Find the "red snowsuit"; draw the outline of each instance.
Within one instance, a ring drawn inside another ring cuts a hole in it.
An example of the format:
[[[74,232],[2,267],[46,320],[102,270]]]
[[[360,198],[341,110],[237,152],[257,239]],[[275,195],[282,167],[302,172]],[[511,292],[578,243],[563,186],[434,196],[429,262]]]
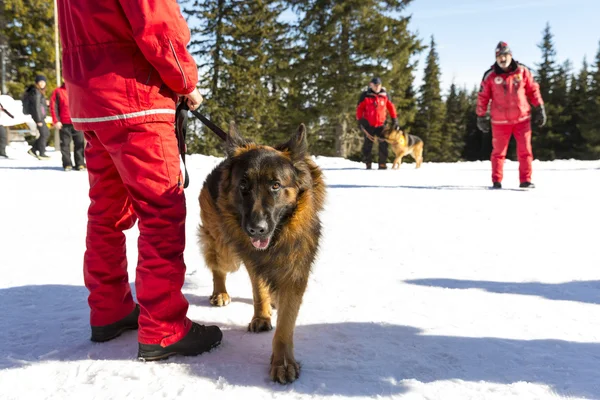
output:
[[[503,167],[511,135],[515,135],[519,164],[520,182],[531,182],[533,155],[531,145],[531,108],[529,102],[535,107],[543,105],[539,87],[528,68],[513,61],[507,73],[496,64],[486,72],[483,78],[478,98],[476,114],[480,116],[485,116],[491,99],[492,144],[493,148],[491,157],[492,167],[492,182],[501,182],[503,177]]]
[[[67,91],[64,85],[55,89],[52,94],[50,100],[50,108],[53,124],[55,124],[59,121],[64,124],[72,124],[71,118],[68,105],[68,98]]]
[[[174,123],[176,94],[188,94],[194,90],[198,79],[196,63],[186,49],[191,34],[175,0],[58,0],[59,24],[63,48],[64,77],[67,84],[71,117],[75,128],[84,130],[87,140],[86,155],[90,184],[90,199],[84,268],[85,283],[90,292],[91,326],[101,326],[113,323],[128,315],[135,307],[128,280],[124,230],[131,228],[137,219],[140,231],[135,286],[140,309],[138,338],[140,343],[167,346],[184,338],[192,325],[186,316],[188,304],[181,291],[185,272],[184,258],[186,209]]]
[[[391,118],[397,118],[397,113],[394,104],[390,101],[386,91],[383,87],[379,93],[375,93],[370,89],[362,93],[357,106],[356,113],[356,120],[366,119],[370,127],[380,127],[384,125],[387,117],[386,110],[389,111]]]

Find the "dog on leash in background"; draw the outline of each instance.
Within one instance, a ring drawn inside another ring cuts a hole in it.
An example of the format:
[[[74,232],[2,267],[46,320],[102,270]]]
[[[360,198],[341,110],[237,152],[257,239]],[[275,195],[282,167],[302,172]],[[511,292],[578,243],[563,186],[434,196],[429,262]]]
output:
[[[385,134],[383,140],[390,144],[395,155],[395,159],[392,166],[392,169],[399,169],[403,157],[410,154],[416,162],[416,168],[420,167],[423,160],[423,141],[418,136],[407,134],[401,130],[392,128]]]
[[[249,332],[259,332],[272,330],[271,317],[273,304],[277,310],[277,321],[272,346],[270,378],[281,383],[294,382],[299,376],[300,368],[294,357],[293,335],[297,317],[312,266],[316,256],[321,232],[319,213],[323,207],[326,190],[321,171],[308,154],[305,125],[301,125],[296,133],[284,144],[273,147],[256,144],[241,137],[231,123],[226,146],[226,158],[207,177],[200,194],[201,222],[198,233],[205,261],[213,276],[213,293],[209,302],[215,306],[226,306],[231,300],[226,288],[226,275],[238,270],[243,262],[249,275],[252,287],[254,314],[248,326]]]

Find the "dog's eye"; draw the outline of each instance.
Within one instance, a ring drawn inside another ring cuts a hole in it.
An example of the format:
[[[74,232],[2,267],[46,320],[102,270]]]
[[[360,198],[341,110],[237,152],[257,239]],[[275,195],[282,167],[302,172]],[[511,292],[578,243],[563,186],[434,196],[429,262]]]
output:
[[[281,188],[281,184],[278,182],[273,182],[271,186],[271,188],[273,191],[277,191]]]
[[[247,179],[245,179],[245,178],[241,180],[239,184],[239,187],[241,191],[247,191],[249,185]]]

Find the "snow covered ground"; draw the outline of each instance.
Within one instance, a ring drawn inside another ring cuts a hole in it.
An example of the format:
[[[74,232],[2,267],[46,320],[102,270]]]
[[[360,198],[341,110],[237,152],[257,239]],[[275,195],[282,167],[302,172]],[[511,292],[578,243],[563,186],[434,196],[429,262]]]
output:
[[[43,163],[25,154],[26,148],[15,145],[7,150],[12,159],[0,162],[0,399],[328,399],[391,398],[414,399],[541,399],[571,398],[600,399],[600,256],[598,239],[600,186],[600,161],[534,162],[535,191],[518,191],[518,163],[507,161],[503,191],[488,190],[491,163],[424,164],[420,171],[405,163],[400,171],[366,171],[361,164],[334,158],[317,158],[325,173],[329,189],[326,209],[323,214],[324,238],[299,317],[295,338],[296,355],[303,365],[299,381],[285,387],[267,380],[272,333],[252,334],[245,331],[252,314],[250,283],[244,270],[230,277],[228,286],[234,302],[218,310],[207,303],[213,285],[197,246],[195,232],[199,219],[198,194],[205,176],[220,159],[198,155],[189,158],[191,185],[187,190],[188,212],[186,261],[188,269],[184,291],[190,303],[189,316],[198,322],[219,324],[225,332],[222,345],[211,353],[191,358],[178,357],[159,363],[136,362],[137,338],[133,331],[103,345],[89,342],[88,310],[82,272],[87,206],[87,173],[62,171],[59,153]],[[127,232],[131,282],[134,278],[137,228]]]

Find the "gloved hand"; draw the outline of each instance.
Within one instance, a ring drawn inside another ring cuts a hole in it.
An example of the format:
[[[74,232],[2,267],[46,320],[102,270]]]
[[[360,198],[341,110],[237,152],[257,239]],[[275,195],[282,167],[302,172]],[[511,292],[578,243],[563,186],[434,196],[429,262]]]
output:
[[[396,118],[392,118],[392,128],[395,130],[400,130],[400,125],[399,127],[398,119]]]
[[[478,116],[477,119],[477,126],[479,130],[485,133],[489,132],[490,130],[490,126],[488,118],[484,116]]]
[[[538,127],[542,127],[546,124],[547,120],[547,118],[544,105],[542,105],[533,109],[533,121]]]

